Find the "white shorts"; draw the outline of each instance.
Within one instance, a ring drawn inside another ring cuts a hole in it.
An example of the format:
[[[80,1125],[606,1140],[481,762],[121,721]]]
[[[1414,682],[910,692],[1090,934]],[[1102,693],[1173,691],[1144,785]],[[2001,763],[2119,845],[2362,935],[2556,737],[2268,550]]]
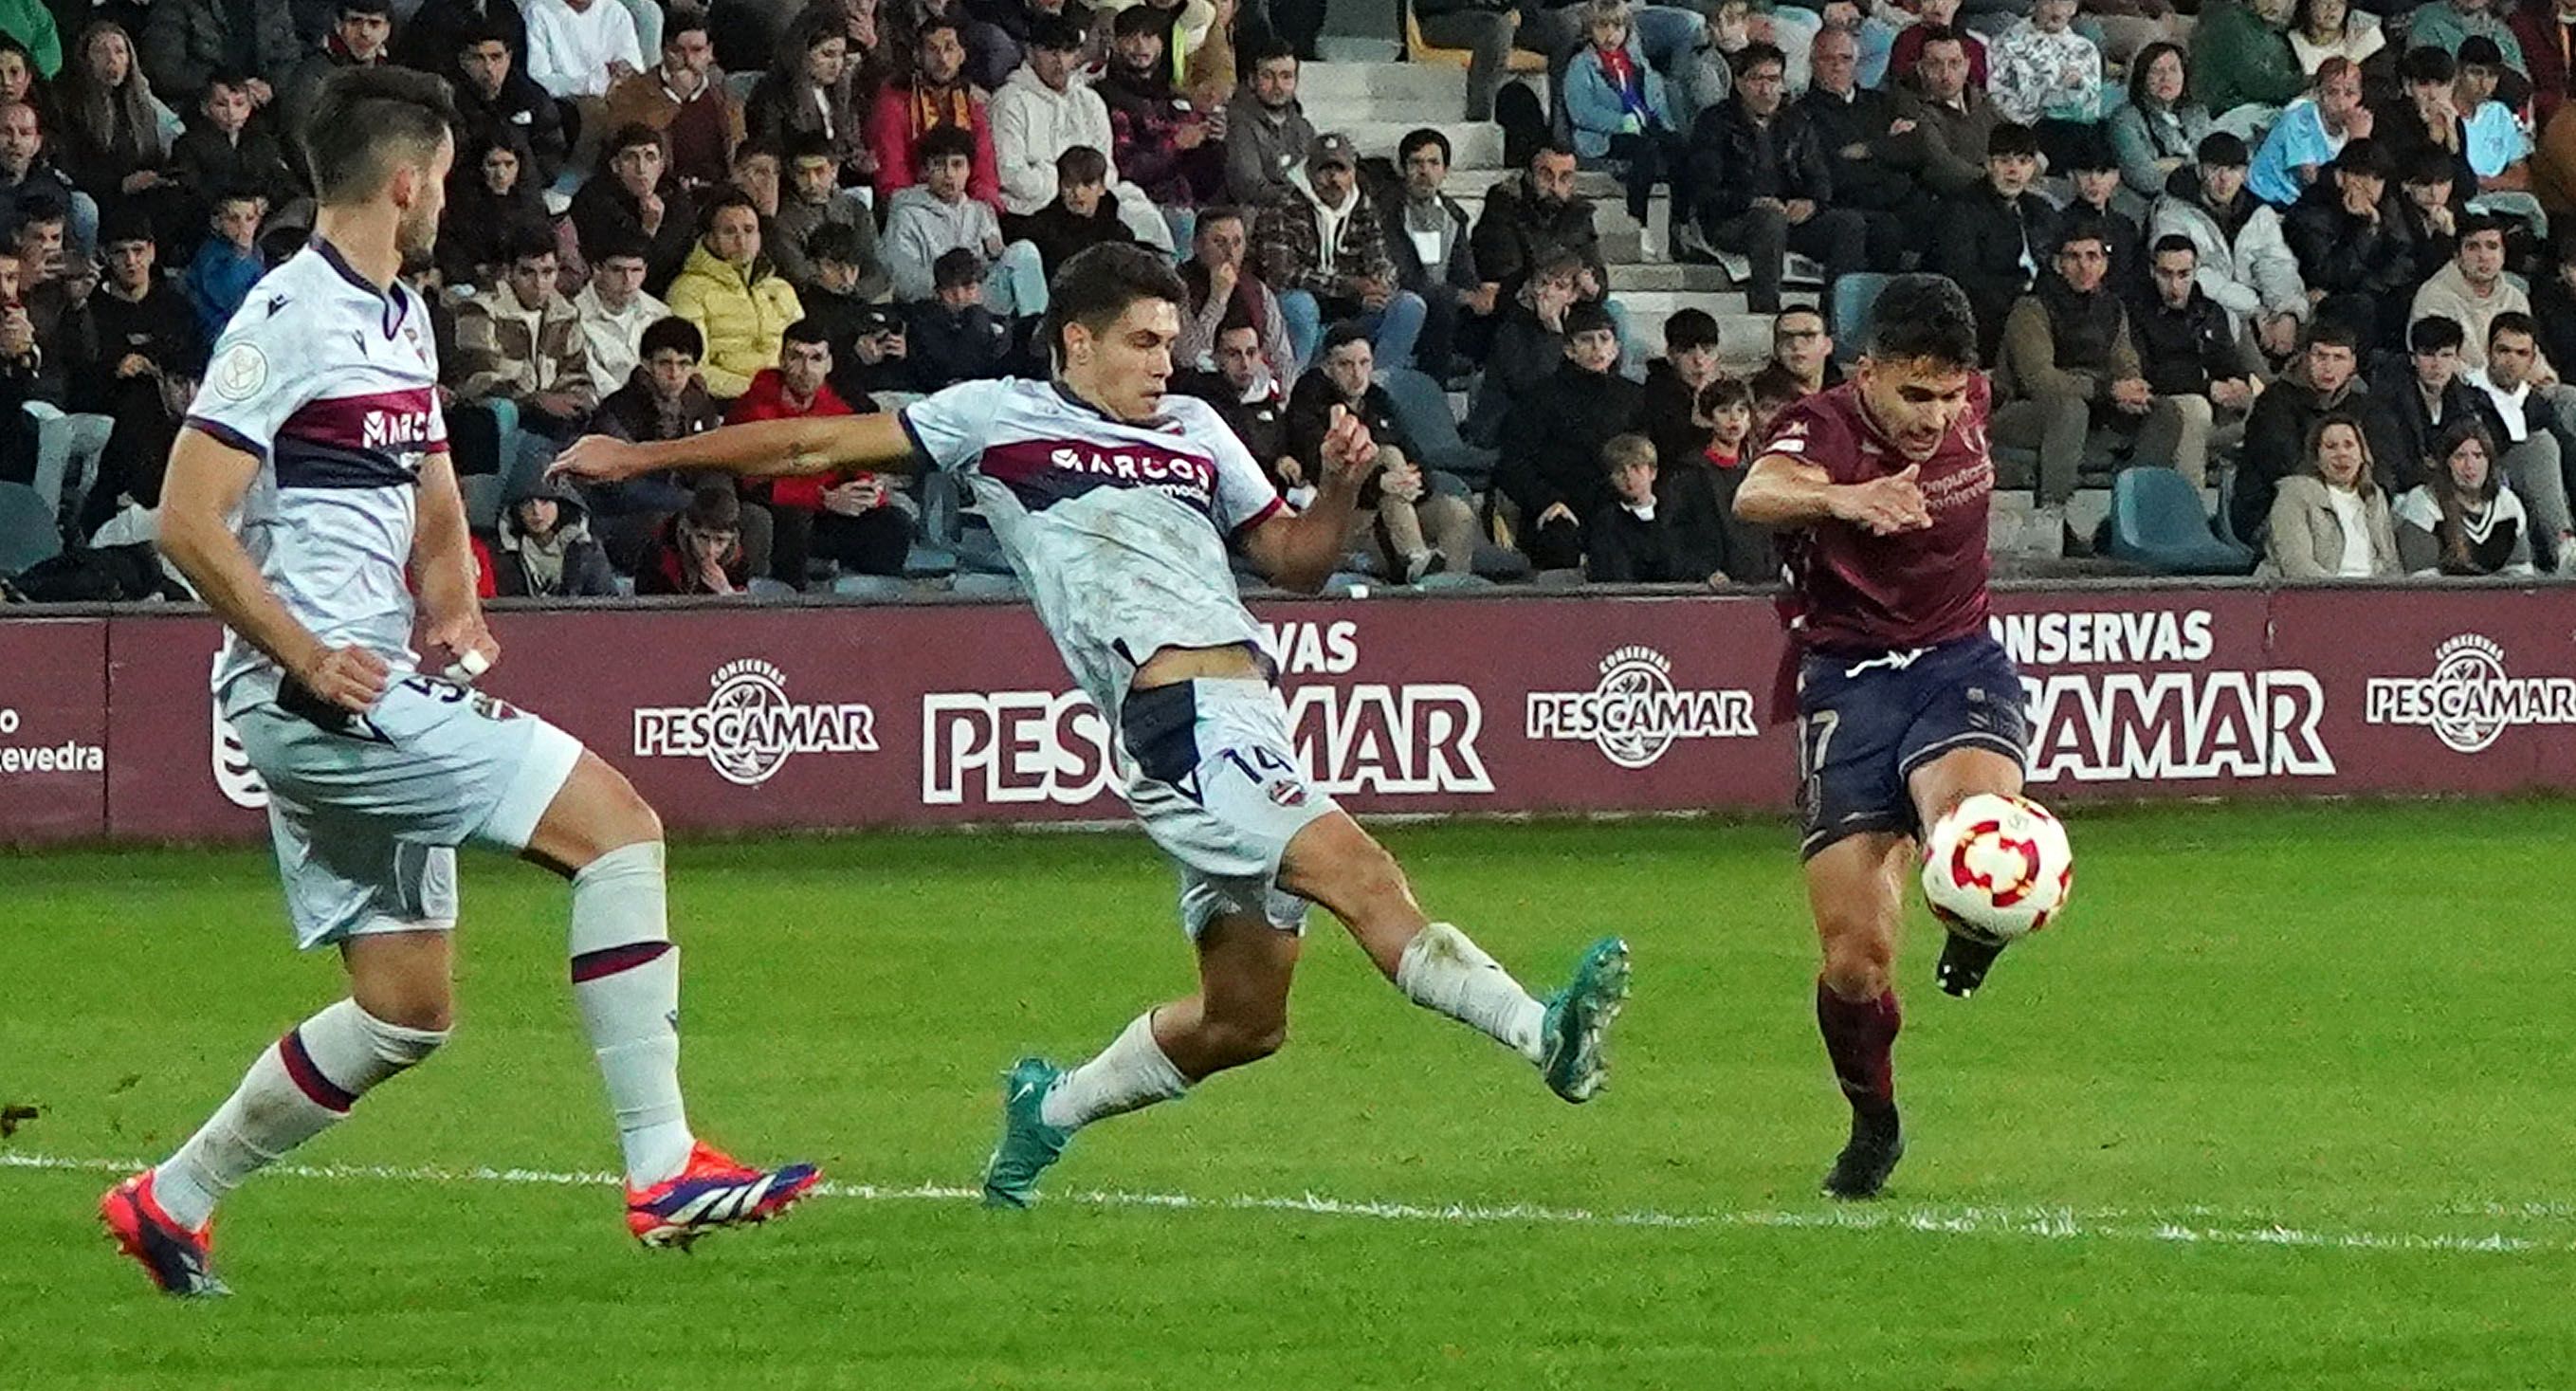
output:
[[[251,764],[267,785],[272,833],[296,944],[305,950],[369,933],[451,929],[458,915],[454,847],[473,839],[521,850],[584,752],[579,741],[541,719],[466,687],[424,675],[404,674],[365,717],[315,708],[291,695],[234,710],[229,716]]]
[[[1306,825],[1338,808],[1331,798],[1311,788],[1296,757],[1281,695],[1267,682],[1245,679],[1202,679],[1130,693],[1120,714],[1122,733],[1134,770],[1128,797],[1148,835],[1179,864],[1183,927],[1194,940],[1220,915],[1257,913],[1279,930],[1301,933],[1309,903],[1276,885],[1281,859],[1291,839]]]

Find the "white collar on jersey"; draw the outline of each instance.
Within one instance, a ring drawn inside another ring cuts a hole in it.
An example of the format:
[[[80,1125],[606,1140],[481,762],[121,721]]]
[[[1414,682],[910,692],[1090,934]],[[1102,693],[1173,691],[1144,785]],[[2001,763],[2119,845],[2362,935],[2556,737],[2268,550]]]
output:
[[[391,340],[407,316],[411,295],[398,279],[389,289],[381,289],[353,268],[339,251],[327,241],[315,236],[307,244],[335,273],[352,286],[383,302],[383,332],[386,339]]]

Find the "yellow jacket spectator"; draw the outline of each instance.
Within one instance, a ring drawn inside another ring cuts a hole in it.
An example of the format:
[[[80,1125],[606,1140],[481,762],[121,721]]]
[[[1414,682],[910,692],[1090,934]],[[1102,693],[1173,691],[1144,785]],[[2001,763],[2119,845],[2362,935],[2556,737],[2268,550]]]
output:
[[[796,289],[776,273],[762,252],[758,216],[747,196],[733,190],[716,199],[705,213],[704,234],[665,296],[673,313],[697,326],[706,341],[700,370],[710,395],[727,401],[744,393],[756,373],[777,364],[784,330],[803,315]]]

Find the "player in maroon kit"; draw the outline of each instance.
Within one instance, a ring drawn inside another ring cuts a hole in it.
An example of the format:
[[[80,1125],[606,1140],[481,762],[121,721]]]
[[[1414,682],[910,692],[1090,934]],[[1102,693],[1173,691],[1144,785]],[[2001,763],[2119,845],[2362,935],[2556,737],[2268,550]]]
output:
[[[1941,276],[1896,277],[1877,301],[1867,344],[1848,381],[1784,410],[1733,501],[1738,517],[1779,529],[1788,566],[1788,620],[1798,652],[1798,715],[1805,877],[1823,951],[1816,1012],[1834,1072],[1855,1114],[1850,1139],[1823,1184],[1830,1197],[1876,1196],[1903,1153],[1890,1054],[1902,1018],[1890,978],[1918,833],[1972,793],[2019,794],[2028,729],[2018,671],[1988,631],[1988,510],[1995,474],[1987,443],[1989,384],[1978,367],[1976,321],[1963,291]],[[1963,998],[1977,987],[1998,950],[1952,932],[1936,975],[1942,989]]]

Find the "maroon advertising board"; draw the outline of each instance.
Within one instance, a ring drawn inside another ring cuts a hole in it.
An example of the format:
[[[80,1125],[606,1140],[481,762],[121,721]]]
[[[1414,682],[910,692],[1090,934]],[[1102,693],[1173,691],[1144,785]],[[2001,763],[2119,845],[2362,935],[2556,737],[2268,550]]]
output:
[[[675,829],[689,831],[1120,818],[1115,742],[1026,609],[1005,605],[512,611],[493,615],[505,657],[482,688],[557,722],[627,772]],[[1998,594],[1994,632],[2020,666],[2034,719],[2033,794],[2052,803],[2167,796],[2496,793],[2576,784],[2576,594],[2487,588],[2278,590],[2070,588]],[[1793,733],[1770,718],[1784,644],[1772,606],[1758,598],[1572,596],[1280,602],[1256,606],[1280,653],[1284,694],[1313,780],[1361,813],[1575,813],[1787,809],[1794,770]],[[251,838],[262,834],[264,794],[210,709],[205,676],[220,632],[204,615],[141,613],[103,619],[1,620],[0,735],[0,841]],[[51,771],[9,772],[10,749],[64,748]]]

